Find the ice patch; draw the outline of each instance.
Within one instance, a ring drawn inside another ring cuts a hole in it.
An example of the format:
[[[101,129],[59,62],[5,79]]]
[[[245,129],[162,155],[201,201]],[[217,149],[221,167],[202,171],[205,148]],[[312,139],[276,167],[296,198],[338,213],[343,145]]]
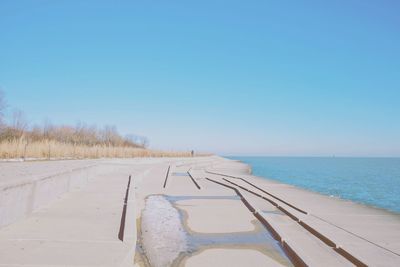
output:
[[[142,240],[145,252],[151,265],[155,267],[170,266],[180,253],[188,250],[187,238],[181,222],[180,217],[178,212],[164,196],[151,196],[147,198],[145,208],[142,214]]]

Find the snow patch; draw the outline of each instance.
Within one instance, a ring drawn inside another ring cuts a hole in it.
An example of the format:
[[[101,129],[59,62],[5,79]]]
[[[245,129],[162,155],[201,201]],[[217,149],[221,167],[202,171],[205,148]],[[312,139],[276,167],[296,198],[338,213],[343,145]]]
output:
[[[142,214],[142,239],[145,252],[151,265],[155,267],[170,266],[180,253],[188,250],[187,238],[181,222],[180,217],[178,212],[164,196],[151,196],[147,198],[145,208]]]

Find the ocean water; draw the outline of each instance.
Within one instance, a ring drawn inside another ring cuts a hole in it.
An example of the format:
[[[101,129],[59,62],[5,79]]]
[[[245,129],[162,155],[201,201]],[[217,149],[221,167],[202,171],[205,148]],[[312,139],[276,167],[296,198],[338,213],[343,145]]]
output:
[[[377,207],[400,213],[400,158],[351,158],[329,157],[229,157],[241,161],[251,165],[254,175],[271,179],[296,186],[327,195],[334,196]]]

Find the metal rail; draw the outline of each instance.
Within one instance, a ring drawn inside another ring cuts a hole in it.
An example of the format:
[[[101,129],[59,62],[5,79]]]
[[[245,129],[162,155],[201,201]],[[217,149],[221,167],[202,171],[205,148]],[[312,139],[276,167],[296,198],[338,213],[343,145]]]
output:
[[[249,182],[243,178],[229,175],[218,173],[207,171],[206,172],[208,173],[223,176],[236,179],[239,179],[255,188],[256,188],[266,194],[281,202],[294,209],[304,214],[308,214],[309,213],[299,208],[272,194],[253,184]]]
[[[118,239],[122,241],[123,241],[124,235],[125,224],[126,218],[127,207],[129,192],[131,180],[131,175],[129,175],[129,177],[124,200],[123,209],[121,217],[120,226],[118,235]]]
[[[309,225],[302,221],[297,217],[287,210],[272,200],[244,187],[225,178],[222,178],[223,180],[240,188],[254,195],[267,201],[284,213],[293,220],[300,225],[310,233],[319,239],[328,246],[332,248],[337,253],[345,258],[349,261],[357,266],[363,267],[367,267],[367,265],[347,251],[338,245],[333,241]],[[206,171],[208,173],[242,180],[248,184],[252,186],[282,202],[296,210],[301,212],[305,214],[309,214],[308,213],[296,207],[281,199],[270,194],[242,178],[229,175],[215,173]]]
[[[187,172],[187,173],[197,188],[200,190],[201,188],[198,183],[197,183],[193,177],[190,173],[190,168]]]
[[[282,237],[271,225],[267,220],[258,213],[255,209],[244,197],[237,188],[214,180],[206,177],[207,180],[228,188],[232,190],[239,196],[241,200],[248,209],[259,221],[271,234],[273,238],[281,244],[283,250],[295,267],[304,267],[309,266],[301,258],[290,246]]]
[[[165,180],[163,186],[164,189],[166,186],[169,175],[171,165],[169,165],[166,175]]]

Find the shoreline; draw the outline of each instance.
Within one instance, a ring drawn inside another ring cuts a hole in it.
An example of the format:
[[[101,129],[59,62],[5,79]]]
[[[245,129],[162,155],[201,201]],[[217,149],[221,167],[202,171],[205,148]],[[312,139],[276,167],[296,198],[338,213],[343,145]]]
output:
[[[328,200],[335,203],[339,206],[344,207],[350,207],[359,212],[363,210],[366,214],[370,212],[376,214],[373,216],[381,216],[385,217],[392,218],[396,221],[397,226],[400,226],[400,214],[398,214],[389,210],[360,203],[350,200],[335,197],[331,197],[327,195],[300,187],[295,185],[287,184],[280,181],[268,178],[257,176],[251,174],[247,175],[242,173],[243,174],[237,174],[236,177],[246,177],[262,184],[279,187],[284,186],[287,190],[288,188],[295,189],[292,191],[302,192],[306,195],[323,199]],[[235,159],[227,159],[233,161],[241,163],[239,164],[250,165],[242,161]],[[400,255],[400,247],[398,249],[397,255]],[[397,252],[390,251],[395,254]],[[281,195],[285,195],[282,192]],[[251,169],[251,166],[248,168]],[[286,194],[286,198],[288,197]]]
[[[250,164],[238,159],[231,159],[227,156],[226,159],[236,161],[249,166],[250,174],[262,180],[267,180],[271,182],[275,182],[295,187],[299,189],[304,190],[311,193],[315,193],[320,195],[325,196],[346,202],[351,202],[355,204],[358,204],[365,207],[373,208],[378,210],[385,211],[391,214],[396,215],[400,215],[400,211],[391,210],[383,207],[378,206],[368,203],[351,199],[345,198],[335,195],[330,195],[311,189],[299,186],[299,185],[292,184],[280,181],[280,180],[264,176],[258,175],[253,174],[253,172],[251,164]],[[399,157],[379,157],[383,159],[385,158],[394,159],[400,159]],[[307,157],[297,157],[300,158],[309,158]],[[309,157],[312,158],[321,158],[319,157]],[[365,158],[363,157],[356,157],[359,158]],[[371,158],[376,158],[374,157],[368,157]],[[281,158],[285,158],[287,157],[283,157]],[[325,157],[328,158],[330,157]],[[352,158],[354,157],[349,157]]]

